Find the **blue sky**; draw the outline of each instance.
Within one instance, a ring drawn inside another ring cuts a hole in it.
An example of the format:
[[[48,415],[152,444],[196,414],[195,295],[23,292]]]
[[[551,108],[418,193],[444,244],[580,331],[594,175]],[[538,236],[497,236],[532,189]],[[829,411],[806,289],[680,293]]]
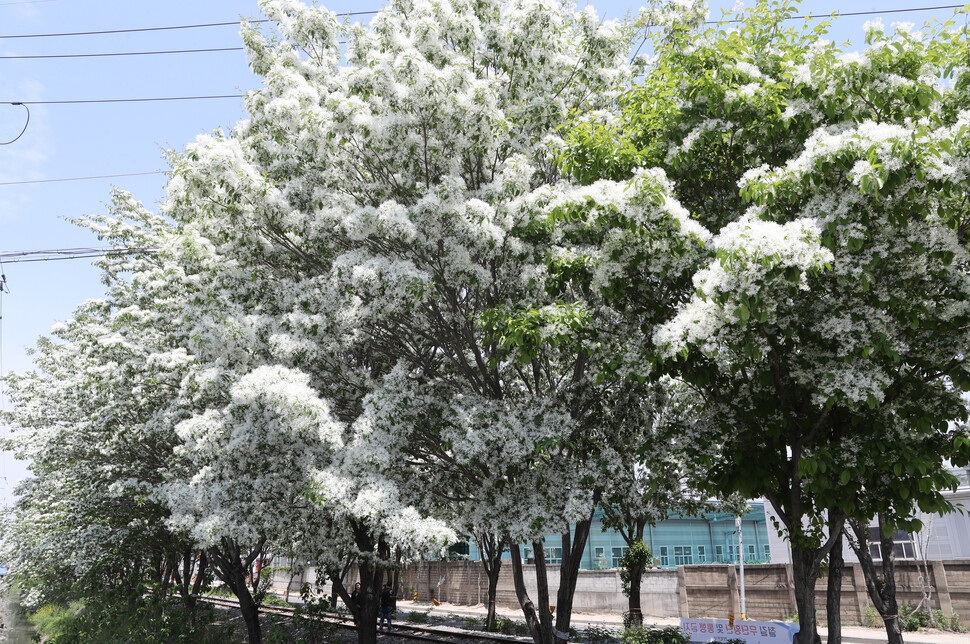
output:
[[[74,105],[32,105],[29,128],[17,142],[0,148],[0,252],[92,246],[98,241],[66,220],[83,214],[104,212],[112,185],[126,189],[152,209],[163,196],[165,177],[160,174],[81,181],[4,185],[13,182],[146,172],[165,169],[162,150],[180,149],[200,133],[231,125],[244,116],[242,99]],[[135,33],[33,38],[0,38],[0,102],[167,97],[235,94],[258,86],[258,80],[249,72],[243,51],[139,56],[60,59],[13,59],[5,57],[235,47],[241,45],[236,25]],[[168,0],[164,3],[125,0],[0,0],[0,36],[156,27],[232,21],[259,14],[257,0]],[[86,259],[40,263],[6,263],[4,269],[11,293],[2,295],[2,366],[4,373],[31,367],[26,350],[56,322],[68,319],[77,303],[102,295],[98,272]],[[804,0],[804,13],[875,11],[956,4],[945,0]],[[12,485],[25,474],[24,466],[5,453],[0,460],[0,504],[10,501]],[[23,125],[24,108],[0,104],[0,142],[14,138]],[[862,23],[877,16],[840,18],[832,31],[832,40],[862,42]],[[921,24],[926,20],[953,16],[952,8],[881,16],[886,24],[901,20]],[[324,4],[337,12],[378,10],[383,0],[338,0]],[[606,18],[619,18],[641,3],[607,0],[593,4]],[[735,0],[711,0],[711,18],[720,17],[720,9],[735,6]]]

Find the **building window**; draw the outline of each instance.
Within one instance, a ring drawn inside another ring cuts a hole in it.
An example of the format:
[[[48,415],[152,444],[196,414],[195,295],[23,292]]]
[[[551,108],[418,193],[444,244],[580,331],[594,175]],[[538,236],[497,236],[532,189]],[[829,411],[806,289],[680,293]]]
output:
[[[629,549],[628,547],[612,547],[612,567],[617,568],[621,567],[620,561],[627,553]]]
[[[754,561],[757,559],[756,548],[754,544],[748,544],[748,554],[746,560],[749,561]]]
[[[689,565],[693,563],[692,552],[692,546],[675,546],[674,551],[675,565],[679,566],[682,565]]]
[[[606,570],[609,566],[605,554],[605,547],[594,547],[593,570]]]
[[[720,563],[724,563],[723,546],[719,545],[715,545],[715,558],[716,562]]]
[[[697,548],[697,553],[698,563],[706,563],[706,547],[700,544]]]
[[[661,566],[665,567],[669,565],[669,561],[668,546],[660,546],[660,558]]]
[[[915,558],[915,552],[913,542],[911,535],[904,531],[900,530],[896,530],[892,536],[894,556],[898,559],[911,559]],[[869,548],[871,556],[875,560],[882,560],[880,536],[880,529],[872,526],[869,530]]]
[[[763,548],[764,552],[764,559],[769,562],[771,561],[770,548],[769,544],[764,544]]]
[[[547,564],[562,564],[562,547],[552,548],[545,549],[545,560]]]

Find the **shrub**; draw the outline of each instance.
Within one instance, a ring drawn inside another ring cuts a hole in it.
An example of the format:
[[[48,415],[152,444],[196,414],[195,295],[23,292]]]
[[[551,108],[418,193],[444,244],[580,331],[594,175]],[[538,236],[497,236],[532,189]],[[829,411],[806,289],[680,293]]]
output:
[[[234,641],[233,634],[226,628],[218,628],[212,624],[212,610],[201,608],[191,615],[180,601],[172,599],[155,600],[146,598],[130,603],[127,598],[106,595],[90,601],[83,606],[78,602],[65,606],[44,607],[30,618],[40,636],[48,644],[115,644],[119,642],[137,642],[143,644],[221,644]]]
[[[267,594],[263,599],[263,605],[291,608],[291,604],[283,599],[275,595]]]
[[[873,605],[866,605],[864,610],[863,621],[864,626],[872,628],[883,628],[883,622],[879,613]]]
[[[619,633],[613,629],[607,627],[590,625],[581,633],[581,638],[590,644],[605,644],[613,642],[617,640]]]
[[[63,639],[72,629],[78,612],[84,607],[80,602],[74,602],[69,606],[65,606],[50,604],[43,606],[30,616],[29,620],[43,640],[53,642]]]
[[[411,611],[406,615],[405,621],[412,623],[428,623],[428,613],[419,611]]]
[[[625,630],[621,637],[622,641],[626,644],[689,644],[690,640],[678,627],[668,627],[661,629],[629,628]]]
[[[929,611],[925,609],[916,610],[916,607],[911,604],[907,604],[900,607],[899,614],[900,630],[909,632],[916,631],[930,626],[931,618]]]
[[[336,633],[340,628],[339,624],[327,620],[327,614],[331,612],[331,605],[327,597],[317,598],[313,596],[309,584],[304,584],[301,594],[304,604],[295,608],[293,623],[300,636],[293,638],[289,641],[299,641],[308,644],[323,644],[336,640]]]
[[[496,632],[508,635],[530,635],[528,627],[525,623],[517,622],[505,617],[497,616],[495,624]],[[476,628],[481,630],[483,622],[478,621]]]
[[[463,618],[463,628],[467,630],[483,630],[484,626],[484,618]]]
[[[960,617],[958,613],[954,611],[951,616],[950,621],[950,630],[957,632],[964,632],[968,629],[962,624]]]

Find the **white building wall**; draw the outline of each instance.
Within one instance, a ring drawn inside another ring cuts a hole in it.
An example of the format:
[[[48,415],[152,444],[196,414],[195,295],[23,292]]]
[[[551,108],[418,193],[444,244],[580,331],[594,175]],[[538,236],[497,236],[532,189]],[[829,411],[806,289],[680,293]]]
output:
[[[925,530],[929,530],[929,538],[916,534],[913,539],[918,543],[925,542],[928,560],[970,559],[970,483],[966,472],[956,472],[961,480],[961,484],[957,491],[944,494],[956,506],[963,509],[962,514],[959,510],[945,515],[920,515]],[[781,523],[770,503],[765,501],[765,510],[772,563],[791,563],[790,545],[784,532],[781,536],[773,527],[774,522]],[[843,554],[846,562],[857,563],[858,559],[850,547],[846,543]]]

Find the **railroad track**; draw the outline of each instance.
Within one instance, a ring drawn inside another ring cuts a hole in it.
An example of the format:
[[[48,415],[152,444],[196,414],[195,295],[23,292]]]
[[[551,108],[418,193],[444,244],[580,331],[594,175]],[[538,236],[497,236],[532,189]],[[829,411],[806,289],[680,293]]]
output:
[[[525,642],[531,642],[531,638],[524,638],[472,631],[450,627],[421,626],[403,622],[396,622],[390,635],[396,638],[452,644],[466,644],[470,642],[488,642],[494,644],[521,644]],[[324,618],[328,621],[348,630],[357,630],[351,617],[335,613],[325,613]],[[218,607],[234,609],[239,607],[236,600],[223,597],[201,596],[200,600]],[[293,618],[294,608],[264,605],[259,608],[261,613]]]

